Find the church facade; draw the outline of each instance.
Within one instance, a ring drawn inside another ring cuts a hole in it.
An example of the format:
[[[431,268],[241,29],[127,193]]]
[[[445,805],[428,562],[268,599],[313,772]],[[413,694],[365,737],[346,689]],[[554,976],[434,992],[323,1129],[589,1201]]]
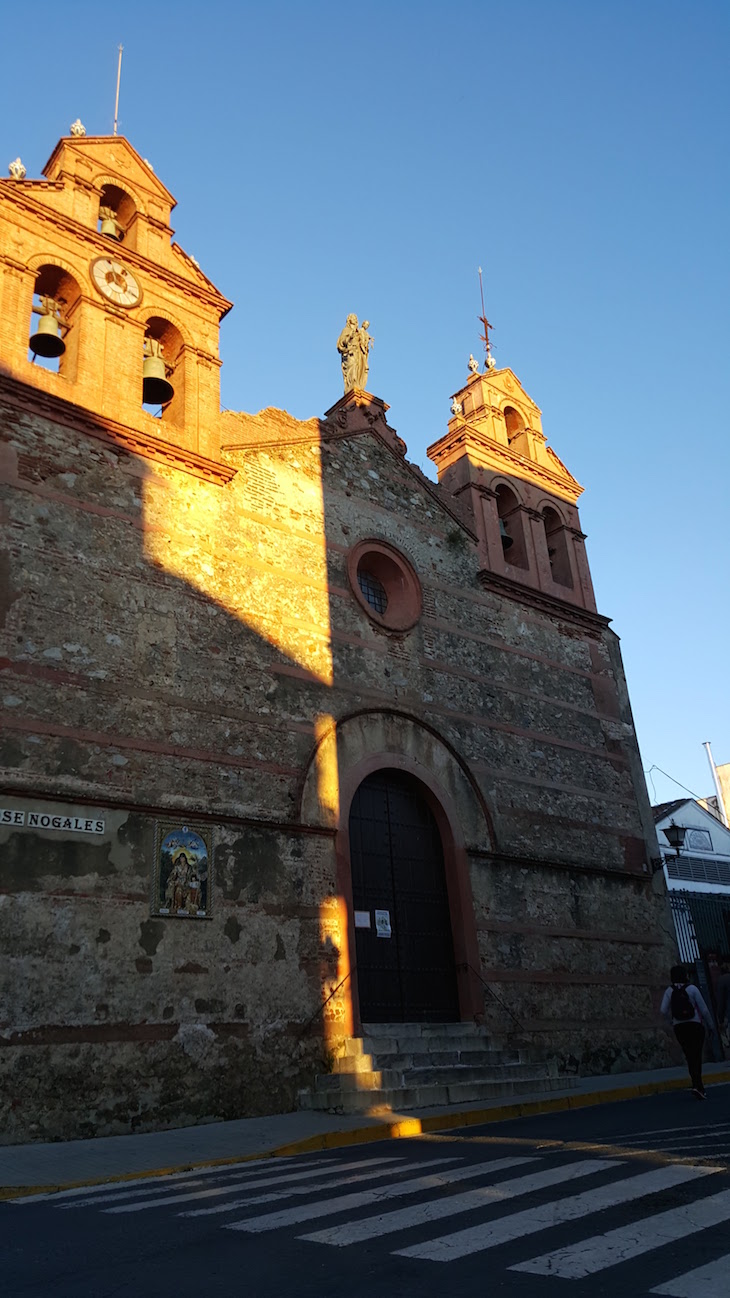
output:
[[[322,417],[300,421],[275,408],[252,415],[219,410],[218,331],[230,304],[171,237],[173,197],[125,139],[72,134],[60,141],[38,181],[17,173],[0,183],[0,420],[4,519],[0,590],[3,677],[0,822],[0,939],[6,958],[0,1012],[0,1069],[5,1141],[101,1134],[288,1109],[366,1024],[472,1023],[498,1038],[516,1034],[562,1075],[636,1068],[667,1062],[655,1003],[674,950],[671,923],[653,866],[659,854],[644,784],[617,638],[596,608],[576,504],[581,488],[545,441],[539,411],[511,370],[473,366],[454,399],[446,433],[431,449],[438,485],[410,464],[383,401],[354,385]]]

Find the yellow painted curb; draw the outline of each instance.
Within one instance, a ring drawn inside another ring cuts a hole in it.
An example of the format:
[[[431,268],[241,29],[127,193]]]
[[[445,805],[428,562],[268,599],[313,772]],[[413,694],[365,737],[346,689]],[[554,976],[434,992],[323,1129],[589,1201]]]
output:
[[[688,1087],[686,1078],[674,1078],[662,1081],[638,1083],[609,1090],[586,1092],[467,1111],[433,1114],[423,1118],[401,1118],[392,1122],[384,1121],[371,1126],[326,1132],[252,1154],[184,1163],[179,1165],[92,1179],[41,1186],[0,1187],[0,1201],[94,1186],[158,1177],[204,1168],[221,1167],[269,1158],[289,1157],[365,1143],[400,1138],[411,1138],[428,1133],[499,1122],[633,1099]],[[730,1070],[721,1070],[706,1079],[710,1085],[730,1082]]]

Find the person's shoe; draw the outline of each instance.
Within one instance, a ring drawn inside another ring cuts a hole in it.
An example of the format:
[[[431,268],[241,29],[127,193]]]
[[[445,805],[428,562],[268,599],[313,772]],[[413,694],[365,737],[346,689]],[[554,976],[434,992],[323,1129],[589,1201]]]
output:
[[[706,1095],[704,1089],[693,1087],[692,1092],[696,1099],[701,1100],[706,1100]]]

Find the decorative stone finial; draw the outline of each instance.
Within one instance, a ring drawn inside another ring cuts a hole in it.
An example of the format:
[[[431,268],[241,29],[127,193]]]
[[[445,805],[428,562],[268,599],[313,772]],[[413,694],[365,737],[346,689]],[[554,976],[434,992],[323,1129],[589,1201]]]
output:
[[[350,314],[337,342],[337,346],[341,359],[345,393],[355,389],[366,390],[369,366],[368,357],[374,340],[368,333],[369,321],[364,320],[359,327],[356,314]]]
[[[496,361],[490,350],[487,355],[486,365],[489,372],[496,368]]]
[[[462,412],[462,404],[454,397],[450,408],[453,415],[460,415]]]
[[[471,353],[468,362],[468,368],[471,374],[475,375],[479,373],[479,365],[477,361]]]
[[[82,137],[86,135],[86,129],[78,117],[70,126],[70,135],[77,137]]]
[[[23,180],[27,174],[26,169],[19,156],[13,161],[8,164],[8,170],[11,177],[17,180]]]

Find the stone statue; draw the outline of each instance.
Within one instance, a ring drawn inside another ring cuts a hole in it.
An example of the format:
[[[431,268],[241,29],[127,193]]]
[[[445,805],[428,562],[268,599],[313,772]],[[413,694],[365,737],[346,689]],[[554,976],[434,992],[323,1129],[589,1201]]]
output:
[[[345,393],[356,388],[363,390],[366,388],[369,365],[368,359],[370,350],[373,344],[373,338],[368,334],[369,321],[363,321],[362,326],[358,326],[358,317],[354,314],[350,314],[337,342],[337,346],[341,359]]]
[[[369,321],[364,320],[358,332],[359,362],[359,376],[358,387],[366,390],[369,367],[369,352],[373,345],[374,340],[368,333],[369,325]]]

